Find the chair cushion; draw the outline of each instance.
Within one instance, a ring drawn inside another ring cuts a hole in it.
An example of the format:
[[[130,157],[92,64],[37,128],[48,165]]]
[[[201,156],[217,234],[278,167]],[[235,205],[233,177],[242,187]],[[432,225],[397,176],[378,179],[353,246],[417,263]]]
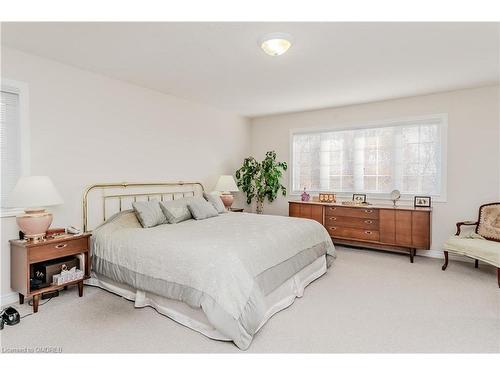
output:
[[[452,236],[444,243],[444,250],[458,254],[467,256],[484,261],[497,267],[500,267],[500,242],[490,241],[485,239],[475,238],[464,238],[457,236]]]
[[[500,241],[500,203],[491,204],[483,205],[480,210],[479,215],[479,222],[477,230],[477,233],[487,239],[495,241]]]

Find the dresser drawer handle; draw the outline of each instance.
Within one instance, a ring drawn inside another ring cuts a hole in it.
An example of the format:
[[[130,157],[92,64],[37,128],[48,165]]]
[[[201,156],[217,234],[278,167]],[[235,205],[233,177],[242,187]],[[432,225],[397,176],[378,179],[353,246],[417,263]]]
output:
[[[365,213],[371,213],[374,211],[370,209],[371,210],[364,210]]]
[[[365,220],[364,222],[367,224],[371,224],[374,222],[371,220]]]
[[[372,232],[370,231],[365,231],[365,234],[372,234]]]
[[[336,230],[338,228],[334,227],[330,227],[331,230]]]
[[[338,219],[335,217],[330,217],[329,219],[333,221],[336,221]]]
[[[332,211],[336,210],[336,207],[330,207],[329,209]]]
[[[58,249],[65,248],[67,245],[67,243],[63,243],[65,244],[59,244],[54,247]]]

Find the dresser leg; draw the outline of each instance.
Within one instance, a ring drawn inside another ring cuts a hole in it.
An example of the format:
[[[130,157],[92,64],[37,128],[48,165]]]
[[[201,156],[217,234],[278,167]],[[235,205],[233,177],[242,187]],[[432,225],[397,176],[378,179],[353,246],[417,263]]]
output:
[[[22,304],[20,305],[24,304],[24,295],[20,293],[19,294],[19,304]]]
[[[80,281],[78,284],[78,291],[79,297],[82,297],[83,295],[83,281]]]
[[[33,296],[33,313],[37,313],[38,312],[39,300],[40,296],[41,295],[37,294]]]
[[[478,268],[478,261],[476,258],[475,263],[475,268]]]
[[[414,249],[410,249],[410,262],[413,263],[414,263],[414,259],[415,251]]]
[[[442,269],[443,271],[446,270],[446,269],[448,265],[448,251],[444,251],[445,261],[444,266],[443,264]]]

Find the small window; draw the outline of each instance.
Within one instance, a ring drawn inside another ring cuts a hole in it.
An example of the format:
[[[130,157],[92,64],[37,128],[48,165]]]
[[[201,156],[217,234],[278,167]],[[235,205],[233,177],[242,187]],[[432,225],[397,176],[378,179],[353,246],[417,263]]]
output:
[[[291,153],[292,157],[291,187],[292,193],[297,193],[305,188],[311,192],[328,191],[343,193],[363,192],[382,198],[396,188],[406,195],[429,195],[445,201],[445,170],[444,161],[446,134],[446,116],[437,115],[419,119],[384,123],[362,128],[308,132],[292,131]]]
[[[0,94],[0,136],[1,158],[1,188],[0,201],[3,215],[9,211],[6,207],[6,199],[14,187],[18,179],[23,175],[28,173],[29,154],[27,145],[29,141],[27,132],[26,115],[26,88],[24,84],[6,84],[3,79]]]

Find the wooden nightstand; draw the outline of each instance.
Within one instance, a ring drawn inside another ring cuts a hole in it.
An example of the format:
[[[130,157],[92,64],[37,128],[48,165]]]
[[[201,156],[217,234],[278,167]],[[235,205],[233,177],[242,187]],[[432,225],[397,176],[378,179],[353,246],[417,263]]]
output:
[[[245,210],[242,208],[230,208],[230,211],[233,212],[242,212]]]
[[[65,235],[58,238],[48,239],[38,242],[30,242],[22,240],[10,240],[11,252],[11,288],[19,293],[19,303],[23,305],[25,297],[33,297],[33,312],[37,313],[39,301],[41,293],[62,289],[70,285],[78,285],[79,296],[83,297],[83,280],[90,277],[90,258],[89,254],[91,233],[84,233],[79,235]],[[84,260],[84,279],[72,281],[62,285],[50,285],[36,289],[31,290],[30,283],[30,276],[34,264],[50,260],[52,260],[78,254],[83,254]]]

